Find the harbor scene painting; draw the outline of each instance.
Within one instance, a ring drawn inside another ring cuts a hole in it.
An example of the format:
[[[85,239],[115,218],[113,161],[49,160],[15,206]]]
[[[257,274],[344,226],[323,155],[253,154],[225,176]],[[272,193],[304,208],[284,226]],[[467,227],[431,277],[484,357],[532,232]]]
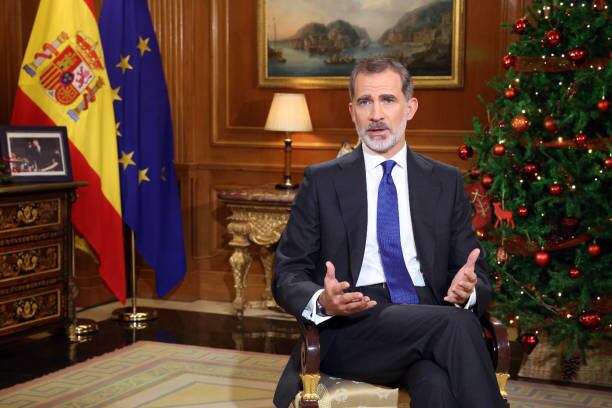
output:
[[[261,86],[326,87],[344,86],[354,64],[364,58],[375,56],[388,56],[396,59],[406,66],[414,77],[416,87],[452,87],[461,85],[460,66],[462,60],[463,48],[461,43],[463,35],[463,0],[259,0],[259,46],[260,56],[259,78]]]

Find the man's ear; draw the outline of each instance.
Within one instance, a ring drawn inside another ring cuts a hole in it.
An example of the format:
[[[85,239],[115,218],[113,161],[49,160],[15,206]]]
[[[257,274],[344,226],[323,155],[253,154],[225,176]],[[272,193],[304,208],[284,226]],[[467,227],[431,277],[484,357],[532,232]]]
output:
[[[413,97],[408,100],[407,109],[407,120],[411,120],[414,116],[416,112],[418,109],[418,100]]]

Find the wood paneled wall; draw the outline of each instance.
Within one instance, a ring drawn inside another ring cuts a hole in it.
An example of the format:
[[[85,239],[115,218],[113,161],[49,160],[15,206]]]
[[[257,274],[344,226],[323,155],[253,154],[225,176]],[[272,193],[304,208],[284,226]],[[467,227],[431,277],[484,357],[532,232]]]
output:
[[[233,296],[233,279],[227,263],[229,252],[224,224],[227,213],[216,197],[217,191],[230,186],[270,184],[281,180],[283,161],[282,134],[263,131],[263,127],[273,93],[284,89],[258,88],[257,80],[257,2],[253,0],[148,0],[162,54],[173,114],[175,143],[175,160],[179,177],[188,259],[187,279],[169,296],[174,299],[201,299],[230,300]],[[484,82],[503,72],[500,60],[511,37],[500,29],[501,22],[512,21],[523,15],[525,0],[506,0],[492,1],[466,0],[466,35],[464,87],[456,89],[417,89],[415,93],[420,103],[418,114],[408,127],[407,141],[415,150],[452,164],[466,166],[456,156],[456,148],[470,131],[472,117],[486,115],[476,95],[491,99],[493,94]],[[305,90],[314,129],[312,133],[294,136],[293,168],[295,180],[300,180],[303,171],[308,165],[333,158],[341,142],[357,140],[347,111],[348,95],[346,89]],[[1,55],[0,70],[0,123],[8,123],[20,65],[39,0],[0,0],[4,30],[0,34]],[[85,257],[77,258],[77,274],[81,288],[80,305],[94,304],[111,298]],[[256,299],[264,286],[261,266],[255,262],[247,280],[247,299]],[[145,264],[139,263],[139,296],[154,296],[154,274]],[[102,1],[96,0],[98,11]]]

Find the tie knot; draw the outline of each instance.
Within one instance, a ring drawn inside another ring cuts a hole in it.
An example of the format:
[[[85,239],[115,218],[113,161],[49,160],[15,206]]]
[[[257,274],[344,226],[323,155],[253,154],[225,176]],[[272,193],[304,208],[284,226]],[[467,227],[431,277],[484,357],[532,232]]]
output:
[[[395,161],[391,160],[387,160],[382,163],[384,174],[383,172],[383,177],[390,175],[392,170],[396,163]]]

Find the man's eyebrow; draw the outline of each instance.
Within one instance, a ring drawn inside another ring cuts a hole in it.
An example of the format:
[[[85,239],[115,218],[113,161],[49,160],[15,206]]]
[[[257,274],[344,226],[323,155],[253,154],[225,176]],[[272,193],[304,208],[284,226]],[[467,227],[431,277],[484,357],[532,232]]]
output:
[[[371,95],[367,94],[365,95],[360,96],[355,100],[359,101],[366,100],[370,100],[372,99]]]
[[[379,98],[382,99],[397,99],[396,95],[392,94],[381,94]]]

